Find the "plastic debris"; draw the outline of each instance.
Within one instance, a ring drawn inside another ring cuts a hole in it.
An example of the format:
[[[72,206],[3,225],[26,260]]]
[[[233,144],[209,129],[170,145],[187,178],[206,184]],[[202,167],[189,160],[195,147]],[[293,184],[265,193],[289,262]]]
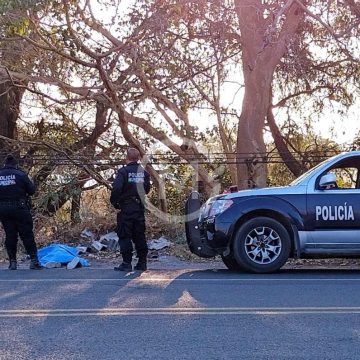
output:
[[[49,269],[54,268],[61,268],[62,265],[61,262],[54,261],[50,261],[45,264],[45,268]]]
[[[78,254],[83,254],[87,252],[88,251],[88,247],[86,246],[77,246],[76,249],[78,250]]]
[[[111,251],[116,251],[120,249],[119,242],[118,244],[119,239],[117,234],[115,233],[117,232],[111,232],[101,236],[99,242],[100,240],[100,243],[107,245],[108,249],[113,250]]]
[[[103,244],[96,240],[94,240],[93,242],[92,240],[91,246],[98,251],[100,251],[107,248],[108,247],[104,244]]]
[[[95,235],[92,231],[88,229],[84,229],[81,233],[80,235],[83,239],[84,238],[88,239],[93,240],[95,239]]]
[[[101,236],[99,241],[102,243],[105,243],[111,240],[115,240],[117,241],[119,240],[118,236],[116,232],[112,232],[105,234]]]
[[[74,257],[71,262],[70,261],[67,265],[67,269],[71,270],[76,268],[77,266],[81,266],[80,263],[80,258],[78,257]]]
[[[149,240],[148,245],[149,250],[160,250],[167,247],[171,246],[171,242],[167,239],[165,237],[161,237],[158,239]]]
[[[120,250],[120,246],[118,242],[118,241],[114,240],[116,239],[111,239],[110,241],[109,239],[108,245],[108,249],[113,250],[111,251],[116,251]]]

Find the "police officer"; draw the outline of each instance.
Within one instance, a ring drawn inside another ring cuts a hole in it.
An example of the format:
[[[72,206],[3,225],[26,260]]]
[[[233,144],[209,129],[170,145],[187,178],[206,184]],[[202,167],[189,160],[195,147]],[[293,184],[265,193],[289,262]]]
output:
[[[134,270],[147,271],[147,257],[148,249],[145,237],[144,199],[146,194],[150,191],[150,176],[139,163],[140,158],[140,154],[138,150],[134,148],[129,148],[127,152],[126,163],[127,165],[119,170],[113,184],[110,201],[115,208],[120,210],[117,215],[117,232],[119,239],[120,250],[122,255],[123,260],[122,264],[113,269],[119,271],[132,271],[132,265],[133,241],[138,257],[138,262]]]
[[[29,196],[33,195],[35,191],[34,185],[26,173],[18,169],[18,161],[11,155],[7,155],[4,166],[0,171],[0,220],[4,228],[6,237],[5,244],[10,263],[9,270],[17,270],[17,259],[16,261],[18,236],[19,235],[31,260],[30,269],[41,269],[37,255],[37,248],[34,240],[33,227],[33,220],[30,212],[29,201]]]

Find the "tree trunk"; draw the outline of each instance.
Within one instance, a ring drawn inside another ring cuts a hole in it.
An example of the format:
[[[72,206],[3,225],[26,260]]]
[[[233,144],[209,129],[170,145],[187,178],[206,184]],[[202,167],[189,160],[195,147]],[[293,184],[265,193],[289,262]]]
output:
[[[72,196],[71,203],[71,222],[73,225],[77,224],[81,222],[80,214],[81,200],[81,188],[79,188],[77,193]]]
[[[235,9],[237,13],[241,33],[242,61],[245,89],[241,115],[238,123],[237,154],[237,163],[238,185],[241,190],[251,187],[265,187],[267,182],[266,151],[263,135],[263,130],[268,109],[270,105],[270,97],[273,75],[276,67],[287,50],[287,46],[294,36],[303,17],[303,13],[296,2],[289,0],[279,7],[275,13],[270,16],[260,0],[235,0]]]
[[[162,212],[166,214],[168,210],[168,206],[165,188],[165,184],[163,180],[155,170],[152,166],[148,166],[146,171],[149,171],[151,177],[158,191],[158,194],[159,208]]]
[[[0,135],[12,139],[16,139],[17,135],[17,121],[19,114],[20,106],[22,97],[24,93],[24,90],[15,87],[11,87],[10,84],[5,83],[0,85]],[[4,140],[0,140],[0,163],[2,164],[7,152],[11,151],[11,150]]]
[[[226,160],[228,164],[228,167],[230,174],[232,184],[237,184],[237,175],[236,160],[236,156],[233,151],[232,147],[227,136],[226,130],[222,122],[220,110],[220,104],[216,102],[216,112],[217,116],[218,128],[219,133],[223,149],[225,153]]]
[[[18,40],[20,41],[1,41],[0,52],[0,65],[5,72],[5,76],[0,82],[0,135],[12,139],[17,139],[17,122],[20,110],[21,101],[25,91],[24,87],[19,86],[27,86],[27,81],[18,81],[12,78],[9,71],[21,71],[27,63],[29,71],[33,67],[34,60],[28,61],[29,54],[23,56],[28,49],[27,43],[24,41]],[[4,37],[11,36],[8,32],[10,29],[10,24],[13,20],[15,22],[27,15],[24,9],[19,10],[16,7],[6,13],[10,22],[6,27],[3,23],[2,34]],[[12,150],[8,147],[7,147],[4,141],[0,141],[0,146],[3,154]],[[5,156],[0,153],[0,160],[2,161],[1,155]]]
[[[266,163],[266,149],[263,137],[263,131],[266,114],[270,99],[268,94],[271,88],[272,71],[265,69],[258,68],[258,69],[251,71],[244,69],[245,79],[245,91],[240,119],[239,118],[237,141],[237,167],[238,187],[241,189],[256,187],[265,187],[267,178]]]
[[[0,84],[0,94],[2,94],[0,97],[0,135],[13,139],[17,138],[16,137],[16,121],[18,117],[21,99],[23,94],[23,90],[18,89],[14,87],[10,88],[4,84]]]
[[[306,170],[296,158],[292,155],[287,146],[275,121],[272,110],[271,105],[268,110],[267,119],[267,123],[269,127],[274,140],[275,145],[279,153],[282,160],[293,174],[293,175],[297,177],[301,175]]]

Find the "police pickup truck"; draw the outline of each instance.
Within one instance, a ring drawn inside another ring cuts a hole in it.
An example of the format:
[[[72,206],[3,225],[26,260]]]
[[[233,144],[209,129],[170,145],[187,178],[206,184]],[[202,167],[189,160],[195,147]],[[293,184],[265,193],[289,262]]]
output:
[[[226,266],[233,271],[247,271],[257,273],[265,273],[277,271],[284,265],[288,258],[360,256],[360,151],[353,151],[334,156],[311,169],[287,186],[248,190],[211,197],[202,207],[198,192],[191,193],[186,205],[187,220],[186,225],[187,242],[191,251],[201,257],[213,257],[220,254]]]

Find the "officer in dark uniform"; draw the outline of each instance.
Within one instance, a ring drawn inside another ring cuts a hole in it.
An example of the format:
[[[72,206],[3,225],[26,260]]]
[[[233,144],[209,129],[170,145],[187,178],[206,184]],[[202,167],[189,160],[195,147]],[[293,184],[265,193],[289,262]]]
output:
[[[17,263],[16,259],[18,236],[19,235],[31,260],[30,269],[41,269],[37,255],[37,248],[34,240],[33,227],[33,222],[29,205],[29,196],[33,195],[35,191],[34,185],[26,173],[18,169],[18,162],[12,155],[8,155],[5,161],[4,167],[0,171],[0,220],[4,228],[6,237],[5,244],[10,263],[9,270],[17,270]]]
[[[127,152],[126,165],[118,171],[116,178],[114,181],[110,199],[111,204],[116,208],[120,210],[117,215],[117,232],[119,239],[120,250],[122,255],[123,260],[122,264],[114,269],[118,271],[132,271],[132,260],[133,246],[132,242],[134,243],[138,258],[138,262],[134,269],[143,271],[147,270],[147,257],[148,249],[145,237],[144,199],[146,194],[150,191],[150,176],[139,163],[140,158],[140,154],[138,150],[134,148],[129,148]]]

